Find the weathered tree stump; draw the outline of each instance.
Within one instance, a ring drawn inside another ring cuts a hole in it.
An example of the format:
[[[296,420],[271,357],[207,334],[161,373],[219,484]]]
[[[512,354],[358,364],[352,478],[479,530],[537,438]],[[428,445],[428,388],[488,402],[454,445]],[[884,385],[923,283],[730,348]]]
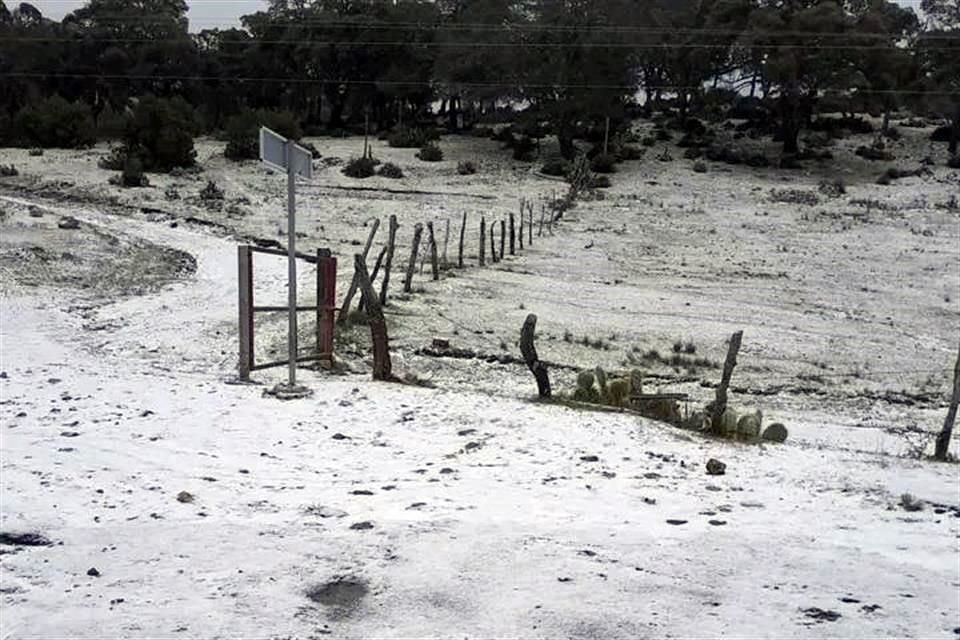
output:
[[[482,216],[480,224],[480,231],[479,254],[479,264],[481,267],[485,265],[486,230],[486,225],[485,218]]]
[[[462,219],[459,242],[458,259],[458,268],[464,268],[464,249],[465,231],[467,220],[467,214],[465,210]]]
[[[412,283],[414,274],[416,267],[416,262],[423,229],[422,223],[417,223],[414,228],[414,233],[413,242],[410,259],[408,265],[404,285],[404,292],[408,293],[412,293]]]
[[[525,362],[535,377],[538,389],[539,398],[551,398],[551,389],[547,367],[538,357],[534,342],[537,318],[536,314],[529,314],[522,326],[520,340],[520,350]]]
[[[510,255],[512,256],[516,255],[516,238],[515,221],[514,214],[510,212],[509,217],[509,247]]]
[[[505,257],[506,243],[506,221],[501,218],[500,225],[500,238],[499,259],[501,260]]]
[[[495,222],[491,222],[490,229],[490,240],[491,262],[495,264],[499,261],[497,254],[496,248],[496,244],[495,235],[496,226]]]
[[[524,226],[525,210],[522,204],[519,218],[518,229],[518,244],[521,251],[524,249]]]

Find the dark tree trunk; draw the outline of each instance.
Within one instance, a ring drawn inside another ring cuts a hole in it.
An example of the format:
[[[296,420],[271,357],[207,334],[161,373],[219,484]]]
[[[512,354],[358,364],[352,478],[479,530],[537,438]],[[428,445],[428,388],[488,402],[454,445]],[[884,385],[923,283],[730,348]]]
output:
[[[386,324],[383,312],[367,271],[364,257],[360,254],[355,254],[355,271],[360,288],[367,301],[374,359],[373,379],[383,381],[399,381],[392,373],[392,368]]]
[[[796,103],[797,97],[786,95],[781,98],[781,133],[783,140],[783,154],[795,154],[799,152],[798,138],[800,129]]]
[[[572,123],[567,116],[563,116],[558,123],[558,139],[561,155],[567,160],[573,160],[575,155],[576,149],[574,143],[574,128]]]
[[[954,370],[954,375],[953,388],[950,402],[943,428],[936,440],[934,456],[936,460],[942,461],[946,461],[950,442],[956,418],[958,407],[960,403],[960,352],[958,355]]]
[[[539,398],[551,398],[551,390],[547,366],[539,359],[535,348],[534,339],[537,316],[529,313],[521,329],[520,347],[521,353],[528,367],[534,375],[537,384]]]

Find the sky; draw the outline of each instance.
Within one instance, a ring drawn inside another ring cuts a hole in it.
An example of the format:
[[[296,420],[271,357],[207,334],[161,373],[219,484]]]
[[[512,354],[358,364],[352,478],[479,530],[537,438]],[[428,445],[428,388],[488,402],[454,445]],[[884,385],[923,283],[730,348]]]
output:
[[[206,28],[238,26],[240,16],[253,13],[268,6],[266,0],[187,0],[189,8],[190,31],[199,31]],[[34,0],[30,3],[39,8],[44,16],[55,20],[59,20],[68,13],[88,3],[86,0]],[[8,7],[12,8],[18,5],[20,0],[6,0]]]

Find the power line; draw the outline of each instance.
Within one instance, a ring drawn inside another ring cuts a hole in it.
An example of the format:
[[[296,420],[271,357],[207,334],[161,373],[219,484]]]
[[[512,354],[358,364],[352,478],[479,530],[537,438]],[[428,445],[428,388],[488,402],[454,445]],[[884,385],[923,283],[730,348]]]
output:
[[[496,88],[507,89],[517,87],[524,89],[584,89],[633,91],[640,89],[667,91],[700,91],[704,86],[612,84],[578,83],[530,83],[519,80],[512,82],[469,82],[395,81],[376,79],[340,79],[258,77],[193,76],[166,74],[110,74],[88,73],[48,73],[2,72],[0,77],[41,79],[50,78],[117,80],[164,80],[188,82],[257,82],[267,84],[318,84],[371,85],[406,87],[432,87],[445,84],[450,84],[466,88]],[[880,95],[906,95],[951,96],[960,95],[960,91],[856,89],[855,94]],[[825,93],[839,93],[839,90],[824,90]]]

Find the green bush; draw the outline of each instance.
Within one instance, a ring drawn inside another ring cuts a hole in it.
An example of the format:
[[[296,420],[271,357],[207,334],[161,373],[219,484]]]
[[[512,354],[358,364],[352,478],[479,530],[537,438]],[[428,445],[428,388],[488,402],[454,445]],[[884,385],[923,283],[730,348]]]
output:
[[[112,147],[107,155],[98,159],[98,166],[102,169],[114,171],[121,171],[125,168],[128,156],[126,148],[122,146]]]
[[[215,182],[208,180],[206,185],[199,195],[200,199],[204,201],[223,201],[225,196],[223,189],[218,186]]]
[[[439,140],[440,136],[438,130],[431,128],[426,129],[416,128],[401,128],[389,134],[387,138],[388,146],[396,148],[419,148],[428,144],[429,142]]]
[[[0,164],[0,177],[15,177],[19,175],[19,172],[16,167],[12,164],[8,165],[4,165]]]
[[[947,167],[955,169],[960,169],[960,155],[955,155],[950,157],[947,162]]]
[[[145,171],[167,172],[176,167],[194,166],[196,154],[193,143],[193,137],[197,132],[197,124],[193,110],[185,100],[179,97],[164,99],[147,96],[140,99],[127,123],[124,141],[129,154],[138,156]]]
[[[121,178],[121,185],[128,188],[149,186],[149,182],[146,176],[144,175],[142,162],[135,156],[130,156],[125,159],[122,171]]]
[[[437,162],[443,160],[443,153],[439,146],[434,143],[428,143],[421,148],[417,155],[420,160],[427,162]]]
[[[367,178],[375,175],[377,161],[369,157],[364,157],[360,158],[352,158],[343,168],[342,173],[348,177],[360,179]]]
[[[25,106],[15,116],[13,122],[13,136],[18,144],[28,147],[59,148],[80,148],[90,146],[95,143],[95,130],[92,116],[89,107],[81,103],[71,103],[57,95],[36,103]]]
[[[564,177],[569,173],[570,169],[569,163],[563,160],[557,159],[548,162],[542,166],[541,173],[551,176]]]
[[[638,148],[634,146],[624,145],[618,149],[616,155],[619,161],[628,161],[639,160],[644,157],[644,150]]]
[[[531,138],[527,136],[521,136],[514,141],[513,148],[513,159],[518,161],[529,162],[533,161],[537,147],[536,142]]]
[[[389,162],[382,165],[377,172],[380,176],[393,179],[399,179],[405,177],[400,166]]]
[[[616,172],[616,159],[611,154],[603,154],[601,153],[594,158],[591,163],[591,170],[596,173],[607,174]]]
[[[257,159],[259,155],[259,135],[260,127],[264,126],[289,139],[298,140],[302,134],[299,122],[296,116],[288,111],[254,110],[256,111],[245,111],[228,119],[225,128],[227,143],[224,153],[225,157],[232,160],[242,160]],[[309,149],[313,154],[312,145]]]
[[[458,162],[457,171],[459,175],[471,175],[477,173],[477,166],[473,161],[469,161]]]
[[[589,187],[593,189],[597,189],[610,188],[612,185],[611,181],[608,176],[602,175],[598,175],[600,176],[595,176],[590,180]]]

